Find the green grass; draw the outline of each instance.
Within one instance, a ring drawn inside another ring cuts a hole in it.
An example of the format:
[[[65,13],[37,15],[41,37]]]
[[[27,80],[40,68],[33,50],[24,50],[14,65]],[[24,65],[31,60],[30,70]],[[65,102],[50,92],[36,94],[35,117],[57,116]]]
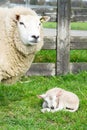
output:
[[[87,30],[87,22],[72,22],[71,25],[71,30]],[[46,22],[48,23],[44,23],[43,26],[46,28],[56,28],[56,22]]]
[[[44,21],[43,26],[45,28],[56,28],[56,22],[47,22],[45,23]]]
[[[46,77],[42,76],[22,77],[20,81],[13,85],[6,85],[0,84],[0,130],[86,130],[87,128],[87,71],[82,71],[84,72],[80,72],[77,74],[68,74],[64,76],[52,76]],[[41,106],[43,101],[37,98],[37,95],[45,92],[49,89],[55,87],[55,86],[63,88],[69,91],[71,91],[78,95],[78,96],[80,100],[80,106],[78,111],[74,113],[67,112],[63,111],[61,111],[54,113],[46,113],[44,114],[40,112]],[[42,50],[36,55],[35,60],[35,62],[55,62],[56,60],[56,51],[54,50]],[[73,62],[82,62],[86,61],[87,63],[87,50],[74,50],[70,51],[70,61]]]
[[[56,51],[54,50],[42,50],[36,54],[34,62],[51,62],[49,63],[54,62],[56,61]]]
[[[38,52],[35,58],[34,62],[48,62],[52,63],[56,62],[56,51],[54,50],[40,50],[42,51]],[[87,62],[87,50],[71,50],[70,53],[70,62]]]
[[[87,119],[86,121],[87,115],[87,72],[83,72],[76,75],[72,74],[69,74],[65,76],[57,76],[46,77],[38,76],[40,77],[35,76],[22,78],[21,82],[17,82],[16,84],[8,86],[0,84],[0,130],[79,130],[86,130],[87,128]],[[80,106],[78,111],[74,113],[67,112],[61,111],[54,113],[46,113],[44,114],[40,112],[41,107],[42,103],[42,100],[38,99],[36,95],[41,94],[45,92],[49,89],[54,87],[57,86],[73,92],[79,96],[80,102]]]
[[[71,25],[71,30],[87,30],[87,22],[72,22]]]
[[[70,53],[70,61],[73,62],[87,62],[87,50],[71,50]]]

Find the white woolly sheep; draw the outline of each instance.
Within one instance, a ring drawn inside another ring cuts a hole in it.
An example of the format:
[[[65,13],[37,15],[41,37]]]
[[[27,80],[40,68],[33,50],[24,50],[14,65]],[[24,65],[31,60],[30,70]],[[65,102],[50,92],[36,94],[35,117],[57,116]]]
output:
[[[9,8],[0,8],[0,81],[6,83],[13,83],[19,79],[22,75],[26,73],[30,66],[32,62],[37,51],[39,51],[43,45],[43,38],[41,22],[44,18],[45,21],[50,18],[46,17],[48,16],[41,17],[37,15],[34,11],[28,8],[22,7],[14,7],[14,8],[7,9]]]

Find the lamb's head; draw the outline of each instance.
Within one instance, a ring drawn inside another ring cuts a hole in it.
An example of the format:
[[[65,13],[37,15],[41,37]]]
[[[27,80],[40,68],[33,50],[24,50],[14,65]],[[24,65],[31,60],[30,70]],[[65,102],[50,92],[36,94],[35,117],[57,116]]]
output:
[[[62,94],[62,93],[61,89],[57,90],[58,89],[54,88],[50,90],[49,90],[44,94],[38,95],[38,98],[42,98],[44,101],[47,107],[51,109],[55,109],[58,108],[59,102],[59,98]]]
[[[16,15],[17,24],[20,37],[21,41],[26,45],[33,45],[37,44],[40,40],[40,34],[41,28],[41,24],[43,20],[46,21],[50,18],[46,16],[47,17],[43,16],[44,17],[29,15]]]

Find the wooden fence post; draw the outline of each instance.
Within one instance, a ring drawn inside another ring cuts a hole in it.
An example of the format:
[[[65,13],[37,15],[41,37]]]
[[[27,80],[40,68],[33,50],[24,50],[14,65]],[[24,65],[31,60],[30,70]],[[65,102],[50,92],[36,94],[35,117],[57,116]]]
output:
[[[25,0],[26,4],[26,7],[28,7],[30,3],[30,0]]]
[[[58,24],[57,29],[57,45],[56,43],[57,50],[56,61],[57,59],[56,64],[56,75],[68,74],[67,73],[69,72],[69,68],[70,54],[70,16],[71,4],[70,0],[57,0],[57,8],[58,6],[57,15],[57,22],[58,20],[57,26]]]

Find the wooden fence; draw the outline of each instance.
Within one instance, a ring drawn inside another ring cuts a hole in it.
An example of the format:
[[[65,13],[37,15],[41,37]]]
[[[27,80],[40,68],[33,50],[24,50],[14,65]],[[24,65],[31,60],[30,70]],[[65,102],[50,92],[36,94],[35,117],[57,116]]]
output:
[[[55,22],[57,20],[57,16],[56,9],[57,11],[57,6],[30,6],[31,8],[35,10],[38,14],[43,15],[47,15],[51,17],[50,21]],[[71,21],[83,21],[81,22],[87,21],[87,8],[77,7],[71,7]]]
[[[57,34],[56,37],[45,37],[44,40],[44,44],[43,49],[55,49],[56,51],[56,63],[33,63],[31,67],[27,73],[25,74],[30,75],[42,75],[46,76],[53,75],[65,75],[63,74],[78,72],[82,70],[87,70],[87,63],[70,63],[70,49],[87,49],[87,37],[77,36],[70,36],[70,18],[71,6],[70,0],[58,0],[57,20],[58,20]]]

